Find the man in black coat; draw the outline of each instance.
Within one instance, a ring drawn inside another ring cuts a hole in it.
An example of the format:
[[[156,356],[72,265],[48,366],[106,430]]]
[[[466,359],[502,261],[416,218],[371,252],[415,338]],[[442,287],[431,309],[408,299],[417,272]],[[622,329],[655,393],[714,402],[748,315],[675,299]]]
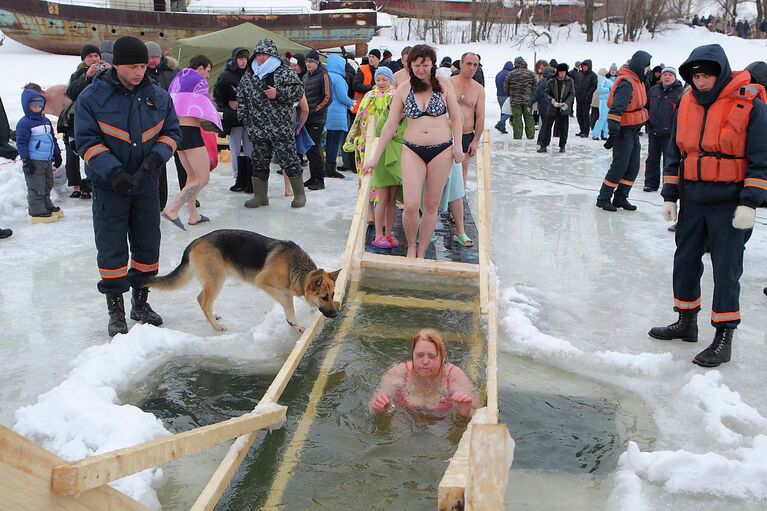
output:
[[[683,90],[681,82],[677,78],[676,71],[672,66],[662,69],[661,79],[659,83],[650,88],[648,95],[648,108],[649,116],[647,128],[648,136],[648,154],[645,166],[644,192],[653,192],[659,190],[660,180],[660,164],[662,159],[665,167],[666,155],[666,149],[669,143],[671,130],[675,113],[677,109]]]
[[[225,70],[221,73],[215,83],[213,91],[213,98],[219,111],[223,113],[222,120],[224,134],[229,136],[229,145],[231,156],[231,164],[235,182],[229,191],[252,193],[250,158],[252,154],[252,144],[246,133],[242,122],[237,116],[237,88],[246,71],[250,53],[244,46],[232,49],[232,57],[226,64]],[[245,155],[240,156],[241,150]]]
[[[580,68],[579,78],[575,85],[575,90],[577,106],[577,119],[579,127],[579,133],[576,135],[583,138],[588,138],[589,134],[589,117],[593,95],[597,88],[598,81],[597,76],[592,69],[592,60],[586,59],[581,63]]]
[[[303,80],[309,111],[305,126],[310,136],[314,142],[314,146],[307,152],[310,172],[310,179],[304,182],[304,186],[311,190],[319,190],[324,189],[325,166],[325,158],[323,154],[321,141],[326,119],[327,109],[331,99],[331,84],[325,65],[320,62],[320,56],[317,50],[312,49],[308,52],[306,59],[307,73]]]
[[[569,121],[569,114],[572,109],[575,98],[575,85],[571,77],[567,75],[567,63],[560,63],[556,69],[556,75],[548,81],[544,101],[548,102],[551,106],[546,114],[542,130],[543,134],[540,140],[540,147],[537,152],[545,153],[551,140],[551,131],[556,121],[559,126],[559,140],[560,152],[564,153],[568,135]]]

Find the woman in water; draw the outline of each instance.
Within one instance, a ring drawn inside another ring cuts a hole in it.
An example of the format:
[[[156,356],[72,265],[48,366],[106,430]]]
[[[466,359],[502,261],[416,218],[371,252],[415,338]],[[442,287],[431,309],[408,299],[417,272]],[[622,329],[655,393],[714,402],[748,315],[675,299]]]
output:
[[[411,350],[411,360],[396,364],[383,375],[377,392],[371,401],[370,406],[373,411],[379,413],[390,411],[399,406],[418,412],[434,415],[442,415],[454,410],[462,417],[469,418],[479,404],[472,383],[466,375],[458,366],[446,362],[447,351],[443,335],[436,329],[424,328],[414,337]]]
[[[201,134],[201,120],[209,121],[222,131],[221,120],[208,92],[208,83],[204,75],[190,68],[184,68],[171,82],[169,90],[180,123],[182,138],[177,151],[181,162],[188,175],[187,181],[177,197],[163,209],[162,215],[180,228],[185,230],[184,224],[179,218],[179,210],[186,202],[189,215],[188,222],[190,226],[210,220],[197,211],[196,200],[199,193],[208,184],[210,171],[210,159]],[[207,66],[203,72],[208,71]]]
[[[449,78],[436,78],[436,55],[433,48],[427,45],[417,45],[411,51],[408,61],[410,80],[397,87],[392,102],[388,119],[382,131],[375,153],[368,156],[363,170],[370,172],[377,167],[380,159],[395,134],[404,114],[408,118],[401,163],[404,200],[403,221],[407,244],[407,257],[424,258],[436,225],[437,211],[447,178],[451,171],[452,160],[458,163],[463,161],[464,156],[460,142],[462,133],[462,114]],[[422,207],[423,213],[419,227],[419,211]]]

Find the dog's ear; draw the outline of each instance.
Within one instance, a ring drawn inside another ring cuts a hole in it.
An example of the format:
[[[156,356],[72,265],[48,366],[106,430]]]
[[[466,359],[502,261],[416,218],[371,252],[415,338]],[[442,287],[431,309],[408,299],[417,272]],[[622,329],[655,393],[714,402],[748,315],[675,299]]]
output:
[[[333,272],[328,274],[328,275],[334,282],[336,281],[338,276],[340,273],[341,269],[340,269]]]
[[[313,282],[313,286],[318,289],[322,286],[323,281],[323,277],[321,275],[317,277],[316,277]]]

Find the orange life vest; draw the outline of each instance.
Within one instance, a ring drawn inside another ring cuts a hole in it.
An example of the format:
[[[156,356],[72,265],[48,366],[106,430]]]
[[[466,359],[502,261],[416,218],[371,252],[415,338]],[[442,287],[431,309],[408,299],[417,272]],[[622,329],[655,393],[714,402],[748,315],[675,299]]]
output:
[[[623,113],[619,118],[613,114],[608,114],[608,119],[619,121],[621,126],[635,126],[644,124],[648,120],[649,116],[646,106],[647,102],[647,93],[644,84],[632,70],[628,66],[624,65],[621,69],[616,80],[609,93],[607,104],[609,108],[612,108],[615,92],[618,86],[621,81],[629,81],[632,87],[632,95],[629,103]]]
[[[697,102],[693,93],[689,91],[685,94],[680,102],[677,121],[676,143],[682,156],[681,165],[684,180],[691,181],[732,182],[741,182],[745,180],[748,163],[746,156],[747,131],[754,98],[767,99],[764,87],[760,85],[750,84],[750,73],[741,71],[732,73],[732,80],[722,90],[715,101],[706,109]]]
[[[368,85],[373,85],[373,73],[371,68],[369,64],[365,65],[361,65],[359,68],[363,75],[363,84]],[[360,104],[365,94],[365,93],[355,91],[353,101],[354,99],[354,105],[352,111],[352,113],[356,115]]]

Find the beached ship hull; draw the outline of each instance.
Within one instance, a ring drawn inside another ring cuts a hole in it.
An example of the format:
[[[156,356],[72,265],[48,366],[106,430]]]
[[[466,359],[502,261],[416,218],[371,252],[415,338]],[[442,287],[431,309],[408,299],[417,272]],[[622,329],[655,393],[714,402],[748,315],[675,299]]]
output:
[[[145,11],[61,4],[37,0],[0,0],[0,28],[9,38],[39,50],[59,54],[78,55],[83,45],[89,43],[98,45],[104,39],[113,40],[124,35],[134,35],[146,41],[156,41],[166,52],[179,39],[201,35],[248,22],[275,32],[300,44],[319,49],[351,45],[364,48],[377,29],[377,13],[371,9],[352,11],[322,11],[298,14],[209,14]],[[326,2],[324,8],[333,8],[333,2]],[[368,2],[374,10],[375,4]]]

